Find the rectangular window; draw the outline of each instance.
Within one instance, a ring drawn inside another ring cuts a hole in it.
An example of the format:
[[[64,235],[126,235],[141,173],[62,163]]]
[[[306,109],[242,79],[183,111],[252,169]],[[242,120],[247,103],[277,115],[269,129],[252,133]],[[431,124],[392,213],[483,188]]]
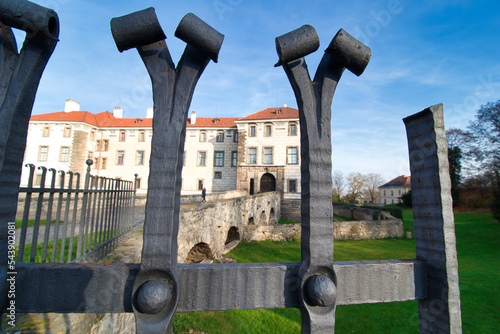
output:
[[[109,147],[109,140],[103,140],[103,152],[107,152]]]
[[[233,140],[234,142],[238,142],[238,132],[236,129],[234,132]]]
[[[140,189],[141,187],[141,178],[136,178],[136,189]]]
[[[67,138],[70,137],[71,137],[71,126],[65,126],[64,129],[63,133],[63,137]]]
[[[137,155],[136,158],[137,156],[136,163],[138,165],[144,165],[144,155],[145,151],[137,151]]]
[[[265,128],[264,136],[268,137],[272,136],[272,125],[268,124],[267,125],[266,123]]]
[[[217,167],[223,167],[224,165],[224,151],[215,151],[214,156],[214,166]]]
[[[248,163],[253,164],[257,163],[257,148],[249,148],[249,158]]]
[[[237,151],[232,151],[231,154],[231,165],[232,167],[236,167],[237,165]]]
[[[222,179],[222,172],[217,172],[217,170],[214,174],[214,179]]]
[[[123,165],[124,163],[124,153],[126,152],[122,151],[117,151],[117,165]]]
[[[224,131],[218,131],[217,134],[216,141],[219,142],[224,142]]]
[[[99,158],[95,158],[94,161],[94,163],[95,169],[99,169]]]
[[[119,141],[121,142],[125,142],[126,138],[126,131],[122,130],[119,133]]]
[[[99,139],[98,141],[97,139],[96,144],[97,151],[101,151],[102,149],[101,145],[101,141]]]
[[[38,157],[38,161],[42,162],[46,162],[48,158],[48,146],[40,146],[39,149]]]
[[[288,192],[297,192],[297,180],[289,180],[288,185]]]
[[[296,147],[288,147],[288,154],[287,163],[290,164],[298,164],[298,148]]]
[[[198,190],[202,191],[200,190],[203,190],[204,186],[204,181],[203,179],[199,179],[197,180]]]
[[[200,131],[200,135],[199,140],[201,142],[206,142],[207,138],[207,136],[206,138],[207,134],[206,131]]]
[[[290,123],[289,126],[289,135],[292,136],[296,136],[297,134],[297,123]]]
[[[48,126],[44,126],[43,129],[42,133],[42,137],[49,137],[50,135],[50,127]]]
[[[206,166],[206,152],[203,152],[199,151],[198,154],[198,166]]]
[[[60,161],[63,162],[68,162],[69,160],[69,156],[70,148],[68,147],[61,147],[60,157]]]
[[[101,166],[101,170],[102,168],[103,170],[107,168],[107,158],[102,158]]]
[[[251,125],[250,128],[250,137],[255,137],[256,135],[256,125]]]
[[[145,142],[145,131],[139,131],[138,137],[138,141],[141,142]]]
[[[273,148],[271,147],[265,147],[264,150],[264,163],[268,164],[272,164],[273,162]]]

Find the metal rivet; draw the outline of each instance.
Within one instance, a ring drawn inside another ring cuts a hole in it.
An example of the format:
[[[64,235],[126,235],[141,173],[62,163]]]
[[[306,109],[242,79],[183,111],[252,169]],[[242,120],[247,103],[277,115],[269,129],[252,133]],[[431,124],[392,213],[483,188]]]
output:
[[[140,312],[148,314],[156,314],[160,312],[167,305],[170,298],[170,290],[167,284],[160,280],[153,280],[145,283],[140,286],[137,296],[137,307]]]
[[[332,280],[328,277],[323,275],[314,275],[307,283],[307,295],[311,303],[315,306],[321,306],[325,307],[333,305],[335,303],[336,297],[337,292],[336,287]]]

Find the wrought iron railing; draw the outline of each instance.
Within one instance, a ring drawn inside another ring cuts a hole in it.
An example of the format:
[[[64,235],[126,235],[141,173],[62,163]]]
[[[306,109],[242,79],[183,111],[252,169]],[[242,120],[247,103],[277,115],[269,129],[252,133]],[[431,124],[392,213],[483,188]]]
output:
[[[44,263],[95,262],[110,253],[124,238],[134,225],[134,210],[136,186],[136,181],[128,181],[90,175],[92,160],[87,160],[88,169],[82,181],[79,173],[57,171],[53,168],[37,167],[41,172],[39,179],[34,183],[36,166],[28,163],[28,186],[20,188],[20,194],[25,194],[23,208],[18,250],[17,262]]]

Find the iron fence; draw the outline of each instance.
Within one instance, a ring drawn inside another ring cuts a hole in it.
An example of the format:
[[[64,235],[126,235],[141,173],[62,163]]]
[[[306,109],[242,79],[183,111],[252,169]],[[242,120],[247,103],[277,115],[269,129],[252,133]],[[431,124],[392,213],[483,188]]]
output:
[[[27,187],[20,187],[20,194],[24,193],[25,197],[22,215],[17,262],[61,263],[78,262],[94,262],[104,257],[119,245],[134,226],[134,211],[137,177],[132,181],[90,175],[92,160],[88,159],[87,164],[87,173],[82,181],[79,173],[57,171],[53,168],[37,167],[41,173],[34,183],[36,166],[32,164],[27,164],[29,174]]]

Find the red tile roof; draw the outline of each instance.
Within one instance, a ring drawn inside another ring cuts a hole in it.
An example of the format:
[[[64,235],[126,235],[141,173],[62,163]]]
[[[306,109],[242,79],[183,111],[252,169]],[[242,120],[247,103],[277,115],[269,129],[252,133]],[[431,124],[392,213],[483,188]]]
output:
[[[379,187],[379,188],[388,187],[411,187],[411,178],[410,176],[402,175],[394,179]]]
[[[152,127],[152,118],[115,118],[112,113],[107,111],[95,114],[85,111],[74,111],[72,112],[59,112],[36,115],[31,116],[31,121],[69,122],[83,122],[98,127],[108,128],[112,127],[117,128],[138,127],[145,128]],[[215,118],[203,118],[197,117],[195,124],[191,124],[191,119],[187,118],[187,127],[192,128],[209,128],[213,127],[220,128],[231,128],[236,127],[235,121],[238,118],[230,118],[226,117],[220,118],[215,123]]]
[[[299,113],[297,109],[286,107],[280,107],[278,108],[267,108],[242,118],[238,119],[238,121],[258,120],[287,119],[299,118]]]
[[[237,118],[230,118],[226,117],[218,118],[203,118],[197,117],[196,120],[195,124],[190,124],[191,120],[191,118],[187,118],[187,127],[190,128],[208,128],[212,127],[221,128],[229,128],[236,127],[235,121],[239,119]],[[218,120],[217,122],[214,120]]]

